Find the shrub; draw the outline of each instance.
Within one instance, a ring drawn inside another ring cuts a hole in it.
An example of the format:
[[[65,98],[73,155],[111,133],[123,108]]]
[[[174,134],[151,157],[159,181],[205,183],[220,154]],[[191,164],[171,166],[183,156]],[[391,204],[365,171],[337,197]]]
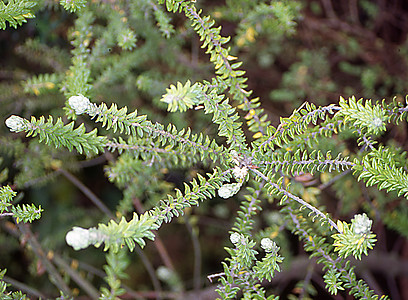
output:
[[[182,298],[203,293],[203,275],[207,276],[206,284],[222,298],[267,299],[324,296],[342,294],[367,299],[385,299],[391,288],[363,280],[360,260],[367,264],[369,257],[389,258],[389,253],[374,248],[377,241],[384,245],[383,235],[373,233],[382,228],[396,230],[399,238],[407,235],[407,211],[405,202],[408,194],[405,145],[396,132],[404,130],[407,117],[407,101],[402,100],[404,76],[386,74],[381,64],[355,66],[351,61],[365,53],[351,34],[334,43],[339,36],[335,35],[318,51],[296,46],[301,36],[297,21],[313,27],[313,20],[303,21],[311,13],[323,20],[326,15],[339,26],[353,25],[368,31],[372,20],[380,13],[372,2],[362,1],[357,8],[365,17],[363,25],[353,13],[348,24],[337,17],[347,13],[343,7],[321,7],[313,1],[226,1],[225,5],[213,6],[186,0],[82,1],[39,2],[14,0],[2,5],[0,13],[1,27],[25,25],[17,30],[17,52],[31,68],[21,70],[10,61],[10,81],[1,84],[4,97],[2,138],[1,211],[3,264],[7,262],[7,269],[0,273],[2,298],[51,297],[62,299],[86,295],[92,299],[145,298]],[[291,64],[281,72],[279,86],[265,87],[258,92],[264,96],[265,108],[248,85],[257,86],[246,73],[236,54],[242,54],[250,70],[268,73],[271,66]],[[348,86],[349,79],[334,81],[335,74],[359,78],[358,84]],[[180,260],[176,266],[167,252],[173,247],[181,247],[182,254],[173,254]],[[344,55],[338,66],[330,63],[334,50]],[[301,276],[290,274],[298,265],[308,266]],[[71,47],[57,32],[49,32],[51,26],[67,34]],[[404,269],[396,263],[396,273],[382,276],[400,276]],[[25,27],[37,29],[35,39],[25,39],[31,32]],[[176,224],[164,225],[173,221],[186,225],[181,234]],[[391,100],[368,100],[390,95],[397,95]],[[225,257],[215,266],[203,262]],[[143,263],[150,280],[136,267]],[[193,246],[185,246],[185,231],[191,239]],[[16,253],[24,255],[24,262],[15,262]],[[24,283],[10,280],[5,273],[21,279]],[[285,288],[276,287],[277,280],[285,281]],[[101,165],[109,183],[100,177]],[[306,263],[302,260],[306,255],[313,259]],[[20,271],[27,266],[29,275]]]

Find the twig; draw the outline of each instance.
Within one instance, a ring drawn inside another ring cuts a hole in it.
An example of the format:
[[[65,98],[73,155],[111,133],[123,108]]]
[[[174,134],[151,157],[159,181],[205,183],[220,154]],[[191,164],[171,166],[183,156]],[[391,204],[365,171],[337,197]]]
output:
[[[157,293],[157,299],[162,299],[161,294],[162,292],[161,285],[155,273],[155,271],[152,265],[147,257],[144,253],[139,247],[135,247],[135,249],[137,253],[140,257],[149,275],[152,282],[154,288]]]
[[[256,169],[249,169],[255,174],[263,179],[286,196],[291,199],[296,201],[300,204],[306,207],[312,211],[314,213],[329,222],[329,224],[339,232],[341,233],[341,232],[334,221],[332,221],[329,217],[324,214],[318,209],[313,206],[302,199],[292,194],[286,190],[281,188],[280,186],[275,183],[270,181],[267,176],[266,176],[261,172]]]
[[[39,291],[34,288],[27,285],[23,283],[13,279],[7,276],[4,276],[3,279],[4,282],[8,283],[17,289],[27,294],[35,297],[40,298],[46,299],[47,297]]]
[[[52,283],[60,290],[67,295],[71,295],[71,291],[65,282],[56,268],[51,262],[45,254],[46,252],[42,247],[32,232],[30,228],[27,224],[16,224],[19,230],[23,236],[27,241],[31,247],[36,256],[42,263],[47,270],[50,277]]]
[[[331,3],[331,0],[323,0],[322,3],[324,7],[324,9],[326,13],[330,19],[337,19],[337,17],[334,11],[333,7]]]
[[[223,272],[219,273],[213,274],[207,276],[208,280],[212,283],[213,283],[213,278],[224,276],[226,274]]]
[[[320,184],[317,188],[321,190],[323,190],[325,189],[344,176],[350,173],[351,171],[352,170],[347,170],[337,175],[328,181],[328,182]]]
[[[69,172],[63,169],[58,169],[58,172],[62,174],[64,176],[80,190],[93,202],[96,207],[97,207],[103,212],[110,218],[113,220],[114,216],[107,206],[87,187],[79,180],[73,175]]]
[[[93,287],[86,279],[81,276],[72,268],[60,257],[56,255],[52,257],[52,259],[57,265],[65,271],[76,284],[84,290],[86,294],[87,294],[92,298],[90,299],[95,299],[99,298],[99,294],[98,290]]]
[[[303,281],[303,286],[300,296],[299,294],[299,299],[302,300],[305,298],[307,291],[307,286],[310,282],[312,278],[312,276],[314,272],[315,262],[310,262],[307,268],[307,273],[304,280]]]
[[[194,262],[193,281],[194,291],[198,293],[201,287],[201,250],[200,245],[197,234],[196,233],[192,227],[190,222],[189,217],[186,216],[185,220],[186,220],[185,224],[190,234],[192,240],[194,257]]]
[[[1,213],[0,215],[0,219],[2,217],[10,216],[13,216],[15,214],[11,213]]]
[[[71,259],[71,262],[75,260],[78,264],[78,268],[83,270],[87,272],[92,275],[96,276],[102,279],[104,279],[105,276],[106,278],[106,273],[103,271],[97,268],[82,261],[78,261],[74,259]],[[125,284],[121,283],[121,287],[125,289],[127,294],[133,297],[132,299],[138,299],[142,300],[145,299],[138,294],[140,293],[133,290]],[[59,258],[62,259],[58,254],[54,253],[54,256]]]

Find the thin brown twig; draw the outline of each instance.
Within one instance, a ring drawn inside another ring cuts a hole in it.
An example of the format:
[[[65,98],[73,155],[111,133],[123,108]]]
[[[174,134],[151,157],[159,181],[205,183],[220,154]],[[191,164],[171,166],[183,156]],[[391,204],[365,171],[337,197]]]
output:
[[[187,215],[185,219],[186,221],[185,223],[192,240],[194,257],[193,283],[194,291],[198,293],[201,287],[201,250],[200,245],[197,234],[192,226],[188,216]]]
[[[47,256],[48,251],[44,250],[32,232],[28,224],[17,224],[17,227],[23,237],[28,243],[38,259],[39,259],[46,269],[50,277],[52,283],[60,290],[64,293],[68,295],[72,294],[70,289],[63,279],[58,271]]]
[[[63,259],[58,256],[53,255],[52,260],[61,268],[66,272],[75,283],[93,299],[95,299],[99,298],[99,293],[97,289],[88,281],[82,276],[79,275],[79,273],[69,266]]]
[[[39,291],[34,288],[27,285],[23,283],[11,278],[7,276],[3,276],[3,281],[11,285],[15,288],[29,295],[34,297],[46,299],[47,297]]]
[[[60,173],[65,177],[72,183],[90,199],[94,205],[100,209],[103,212],[110,218],[113,219],[114,217],[113,213],[112,213],[106,205],[87,187],[78,179],[72,174],[66,170],[60,168],[58,171]]]

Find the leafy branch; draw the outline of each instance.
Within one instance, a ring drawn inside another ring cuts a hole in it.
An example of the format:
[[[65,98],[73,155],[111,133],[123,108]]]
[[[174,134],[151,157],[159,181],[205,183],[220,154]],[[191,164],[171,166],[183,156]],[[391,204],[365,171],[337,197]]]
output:
[[[13,198],[18,194],[12,190],[10,186],[4,186],[0,188],[0,218],[3,217],[10,216],[14,218],[17,224],[21,222],[26,223],[30,223],[35,220],[41,218],[41,214],[43,210],[41,206],[37,207],[33,204],[14,205],[12,202]]]
[[[4,30],[6,29],[6,21],[9,22],[9,25],[15,28],[22,25],[23,23],[27,22],[27,19],[36,17],[33,13],[33,8],[37,5],[36,1],[22,0],[8,0],[7,6],[2,0],[0,3],[0,28]]]

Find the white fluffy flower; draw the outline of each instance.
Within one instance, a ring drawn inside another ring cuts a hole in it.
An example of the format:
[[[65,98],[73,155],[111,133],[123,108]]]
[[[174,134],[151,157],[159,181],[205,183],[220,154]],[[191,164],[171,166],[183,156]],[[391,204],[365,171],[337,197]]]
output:
[[[274,245],[273,246],[273,241],[269,238],[263,238],[261,241],[261,245],[262,249],[263,249],[267,252],[271,252]]]
[[[10,128],[10,131],[18,132],[24,130],[25,126],[26,128],[25,119],[15,115],[11,115],[5,122],[6,126]]]
[[[364,212],[363,214],[361,214],[355,215],[353,219],[352,220],[352,228],[354,233],[358,235],[368,233],[370,232],[372,224],[372,222]]]
[[[85,248],[89,246],[91,242],[89,230],[79,227],[73,227],[73,229],[66,234],[66,240],[67,244],[74,248],[76,250],[84,249]]]
[[[236,179],[239,180],[245,178],[248,172],[248,168],[244,166],[241,169],[239,166],[235,166],[232,172]]]
[[[230,241],[235,245],[239,243],[241,239],[241,235],[239,233],[235,232],[233,233],[232,233],[230,237]]]
[[[71,96],[68,101],[71,108],[74,109],[76,114],[79,115],[84,113],[90,108],[91,104],[91,103],[88,98],[84,96],[81,94],[77,95],[79,96]]]
[[[263,238],[261,241],[261,246],[265,251],[266,252],[272,252],[276,251],[277,253],[278,248],[275,242],[269,238]]]
[[[229,198],[234,195],[238,192],[242,184],[243,183],[234,183],[230,184],[224,184],[218,191],[219,196],[226,199]]]
[[[156,273],[160,280],[166,281],[170,280],[173,274],[171,270],[168,268],[164,266],[159,266]]]

